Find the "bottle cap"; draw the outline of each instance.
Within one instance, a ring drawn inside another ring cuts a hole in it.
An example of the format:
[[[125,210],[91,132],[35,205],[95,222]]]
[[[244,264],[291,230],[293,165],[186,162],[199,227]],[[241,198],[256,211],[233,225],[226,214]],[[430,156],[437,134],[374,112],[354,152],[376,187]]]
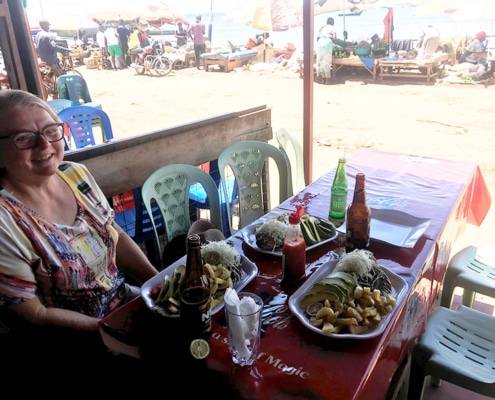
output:
[[[297,224],[300,222],[300,218],[304,215],[304,207],[303,207],[300,205],[299,204],[295,212],[291,213],[289,216],[289,223],[292,224]]]

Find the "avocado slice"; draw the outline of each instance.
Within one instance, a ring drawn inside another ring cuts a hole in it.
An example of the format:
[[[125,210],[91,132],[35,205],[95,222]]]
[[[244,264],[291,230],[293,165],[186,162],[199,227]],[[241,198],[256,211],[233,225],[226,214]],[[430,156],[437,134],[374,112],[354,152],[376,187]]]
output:
[[[306,308],[309,304],[316,302],[324,302],[325,300],[334,301],[339,301],[339,299],[335,293],[331,292],[321,292],[317,293],[310,293],[306,295],[302,298],[300,303],[302,307]]]

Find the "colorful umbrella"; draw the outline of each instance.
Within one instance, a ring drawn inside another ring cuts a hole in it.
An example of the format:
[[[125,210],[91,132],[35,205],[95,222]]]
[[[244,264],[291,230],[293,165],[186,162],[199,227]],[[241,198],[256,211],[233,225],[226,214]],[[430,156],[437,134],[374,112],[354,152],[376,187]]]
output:
[[[174,24],[178,22],[182,22],[186,25],[189,25],[188,19],[181,11],[174,7],[169,6],[166,2],[159,2],[157,3],[151,3],[144,6],[144,11],[140,14],[140,18],[145,20],[151,23],[170,24]]]
[[[292,0],[244,0],[236,5],[231,12],[227,15],[226,20],[228,21],[252,26],[252,27],[266,32],[275,31],[285,31],[291,28],[302,26],[303,23],[302,16],[298,14],[298,8]]]

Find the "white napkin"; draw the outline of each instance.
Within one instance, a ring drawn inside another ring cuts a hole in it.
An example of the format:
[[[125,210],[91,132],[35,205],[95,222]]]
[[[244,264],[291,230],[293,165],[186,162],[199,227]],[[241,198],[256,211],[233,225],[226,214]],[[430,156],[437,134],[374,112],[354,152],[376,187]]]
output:
[[[239,358],[249,359],[251,355],[251,350],[247,347],[248,339],[257,333],[259,324],[258,322],[259,314],[253,314],[252,316],[242,317],[238,315],[229,314],[229,318],[228,322],[230,327],[233,345],[239,353]],[[230,313],[241,314],[251,314],[256,312],[260,306],[250,297],[244,297],[240,300],[235,289],[227,288],[224,298],[226,308],[227,308]]]

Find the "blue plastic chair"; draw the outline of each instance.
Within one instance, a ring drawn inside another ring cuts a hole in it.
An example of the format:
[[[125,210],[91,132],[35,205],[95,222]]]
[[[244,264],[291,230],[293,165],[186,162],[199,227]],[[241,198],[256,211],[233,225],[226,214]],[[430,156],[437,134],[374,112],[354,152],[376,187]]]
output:
[[[97,124],[102,132],[102,141],[104,142],[113,139],[113,133],[110,120],[107,114],[102,110],[92,107],[82,105],[84,106],[75,106],[64,109],[58,115],[62,122],[66,123],[71,133],[73,141],[77,149],[85,147],[89,145],[96,145],[93,129]]]
[[[56,82],[59,99],[66,99],[71,101],[77,105],[84,105],[101,109],[101,103],[93,102],[86,82],[83,77],[76,74],[65,74],[58,77]]]
[[[64,109],[70,107],[74,106],[76,104],[72,101],[67,99],[55,99],[53,100],[49,100],[47,101],[48,105],[52,108],[54,112],[58,113]]]

